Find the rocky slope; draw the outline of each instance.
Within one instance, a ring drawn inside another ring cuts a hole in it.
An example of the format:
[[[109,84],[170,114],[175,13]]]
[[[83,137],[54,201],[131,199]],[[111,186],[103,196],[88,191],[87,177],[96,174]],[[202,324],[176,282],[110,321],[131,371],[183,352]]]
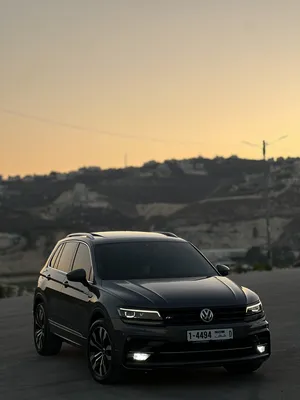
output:
[[[55,241],[71,231],[118,229],[170,230],[192,241],[202,249],[224,249],[228,248],[246,250],[253,245],[263,245],[265,241],[265,202],[264,195],[266,163],[262,161],[238,159],[234,156],[228,159],[219,158],[211,159],[170,160],[161,164],[151,161],[139,168],[129,168],[114,170],[102,170],[98,168],[85,168],[66,174],[52,173],[47,176],[10,177],[0,181],[0,274],[4,276],[24,269],[24,273],[38,270]],[[267,162],[271,173],[270,187],[272,224],[272,238],[274,243],[288,245],[298,250],[300,243],[300,236],[298,232],[298,221],[300,217],[300,159],[280,159]]]

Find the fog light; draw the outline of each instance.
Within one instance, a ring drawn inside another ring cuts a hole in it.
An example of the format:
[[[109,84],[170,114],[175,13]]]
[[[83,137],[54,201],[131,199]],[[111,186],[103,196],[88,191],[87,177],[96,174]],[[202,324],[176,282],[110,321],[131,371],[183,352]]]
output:
[[[266,348],[266,346],[262,345],[257,345],[257,349],[258,353],[260,353],[261,354],[265,352]]]
[[[150,354],[144,353],[134,353],[133,355],[133,359],[136,361],[146,361],[150,356]]]

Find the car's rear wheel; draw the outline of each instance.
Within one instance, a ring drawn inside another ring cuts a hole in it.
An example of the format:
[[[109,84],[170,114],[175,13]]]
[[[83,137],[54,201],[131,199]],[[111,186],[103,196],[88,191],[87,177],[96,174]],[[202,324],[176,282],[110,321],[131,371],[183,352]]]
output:
[[[102,320],[97,320],[91,325],[88,337],[87,350],[88,366],[91,374],[95,381],[102,384],[116,383],[121,378],[121,367],[116,358],[115,347],[112,338],[111,330],[108,325]]]
[[[40,355],[45,356],[50,356],[58,354],[60,352],[62,344],[62,340],[58,337],[52,333],[50,331],[45,304],[44,303],[40,303],[36,305],[34,312],[34,342],[36,350]]]
[[[258,361],[252,362],[240,363],[228,365],[224,366],[224,367],[227,371],[228,372],[232,374],[250,374],[256,371],[261,367],[262,363],[261,361],[257,362]]]

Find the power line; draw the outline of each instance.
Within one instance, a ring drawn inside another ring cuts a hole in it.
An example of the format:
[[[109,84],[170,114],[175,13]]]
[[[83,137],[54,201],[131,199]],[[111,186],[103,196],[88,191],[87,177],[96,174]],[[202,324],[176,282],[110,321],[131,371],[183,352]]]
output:
[[[79,131],[83,131],[91,133],[96,133],[102,135],[131,139],[143,140],[164,143],[169,143],[192,144],[204,144],[200,142],[198,142],[173,140],[169,140],[152,137],[142,137],[135,135],[124,134],[120,133],[101,130],[94,128],[89,128],[78,125],[71,124],[55,120],[34,115],[25,114],[25,113],[13,110],[0,107],[0,112],[11,115],[15,117],[26,119],[34,120],[40,122],[51,125],[55,125],[70,129]]]

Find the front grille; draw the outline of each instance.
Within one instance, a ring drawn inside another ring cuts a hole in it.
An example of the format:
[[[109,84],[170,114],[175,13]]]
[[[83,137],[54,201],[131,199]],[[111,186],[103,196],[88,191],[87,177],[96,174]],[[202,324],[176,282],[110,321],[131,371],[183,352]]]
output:
[[[159,310],[159,311],[164,321],[165,325],[202,325],[200,324],[207,325],[207,323],[202,321],[200,317],[200,313],[203,308],[183,309]],[[246,307],[207,307],[212,311],[214,315],[213,319],[209,324],[218,324],[236,322],[241,322],[245,319],[246,313]]]
[[[194,342],[185,342],[179,343],[169,342],[165,342],[158,347],[160,353],[169,354],[185,353],[194,352],[198,352],[202,353],[214,351],[222,351],[246,348],[252,347],[255,342],[252,337],[249,337],[245,339],[235,339],[223,341],[209,342],[198,343]]]
[[[239,348],[232,348],[216,350],[198,352],[166,353],[154,353],[149,360],[149,362],[158,363],[186,363],[197,362],[213,361],[230,359],[239,358],[250,356],[255,354],[255,351],[253,347],[243,347]]]

